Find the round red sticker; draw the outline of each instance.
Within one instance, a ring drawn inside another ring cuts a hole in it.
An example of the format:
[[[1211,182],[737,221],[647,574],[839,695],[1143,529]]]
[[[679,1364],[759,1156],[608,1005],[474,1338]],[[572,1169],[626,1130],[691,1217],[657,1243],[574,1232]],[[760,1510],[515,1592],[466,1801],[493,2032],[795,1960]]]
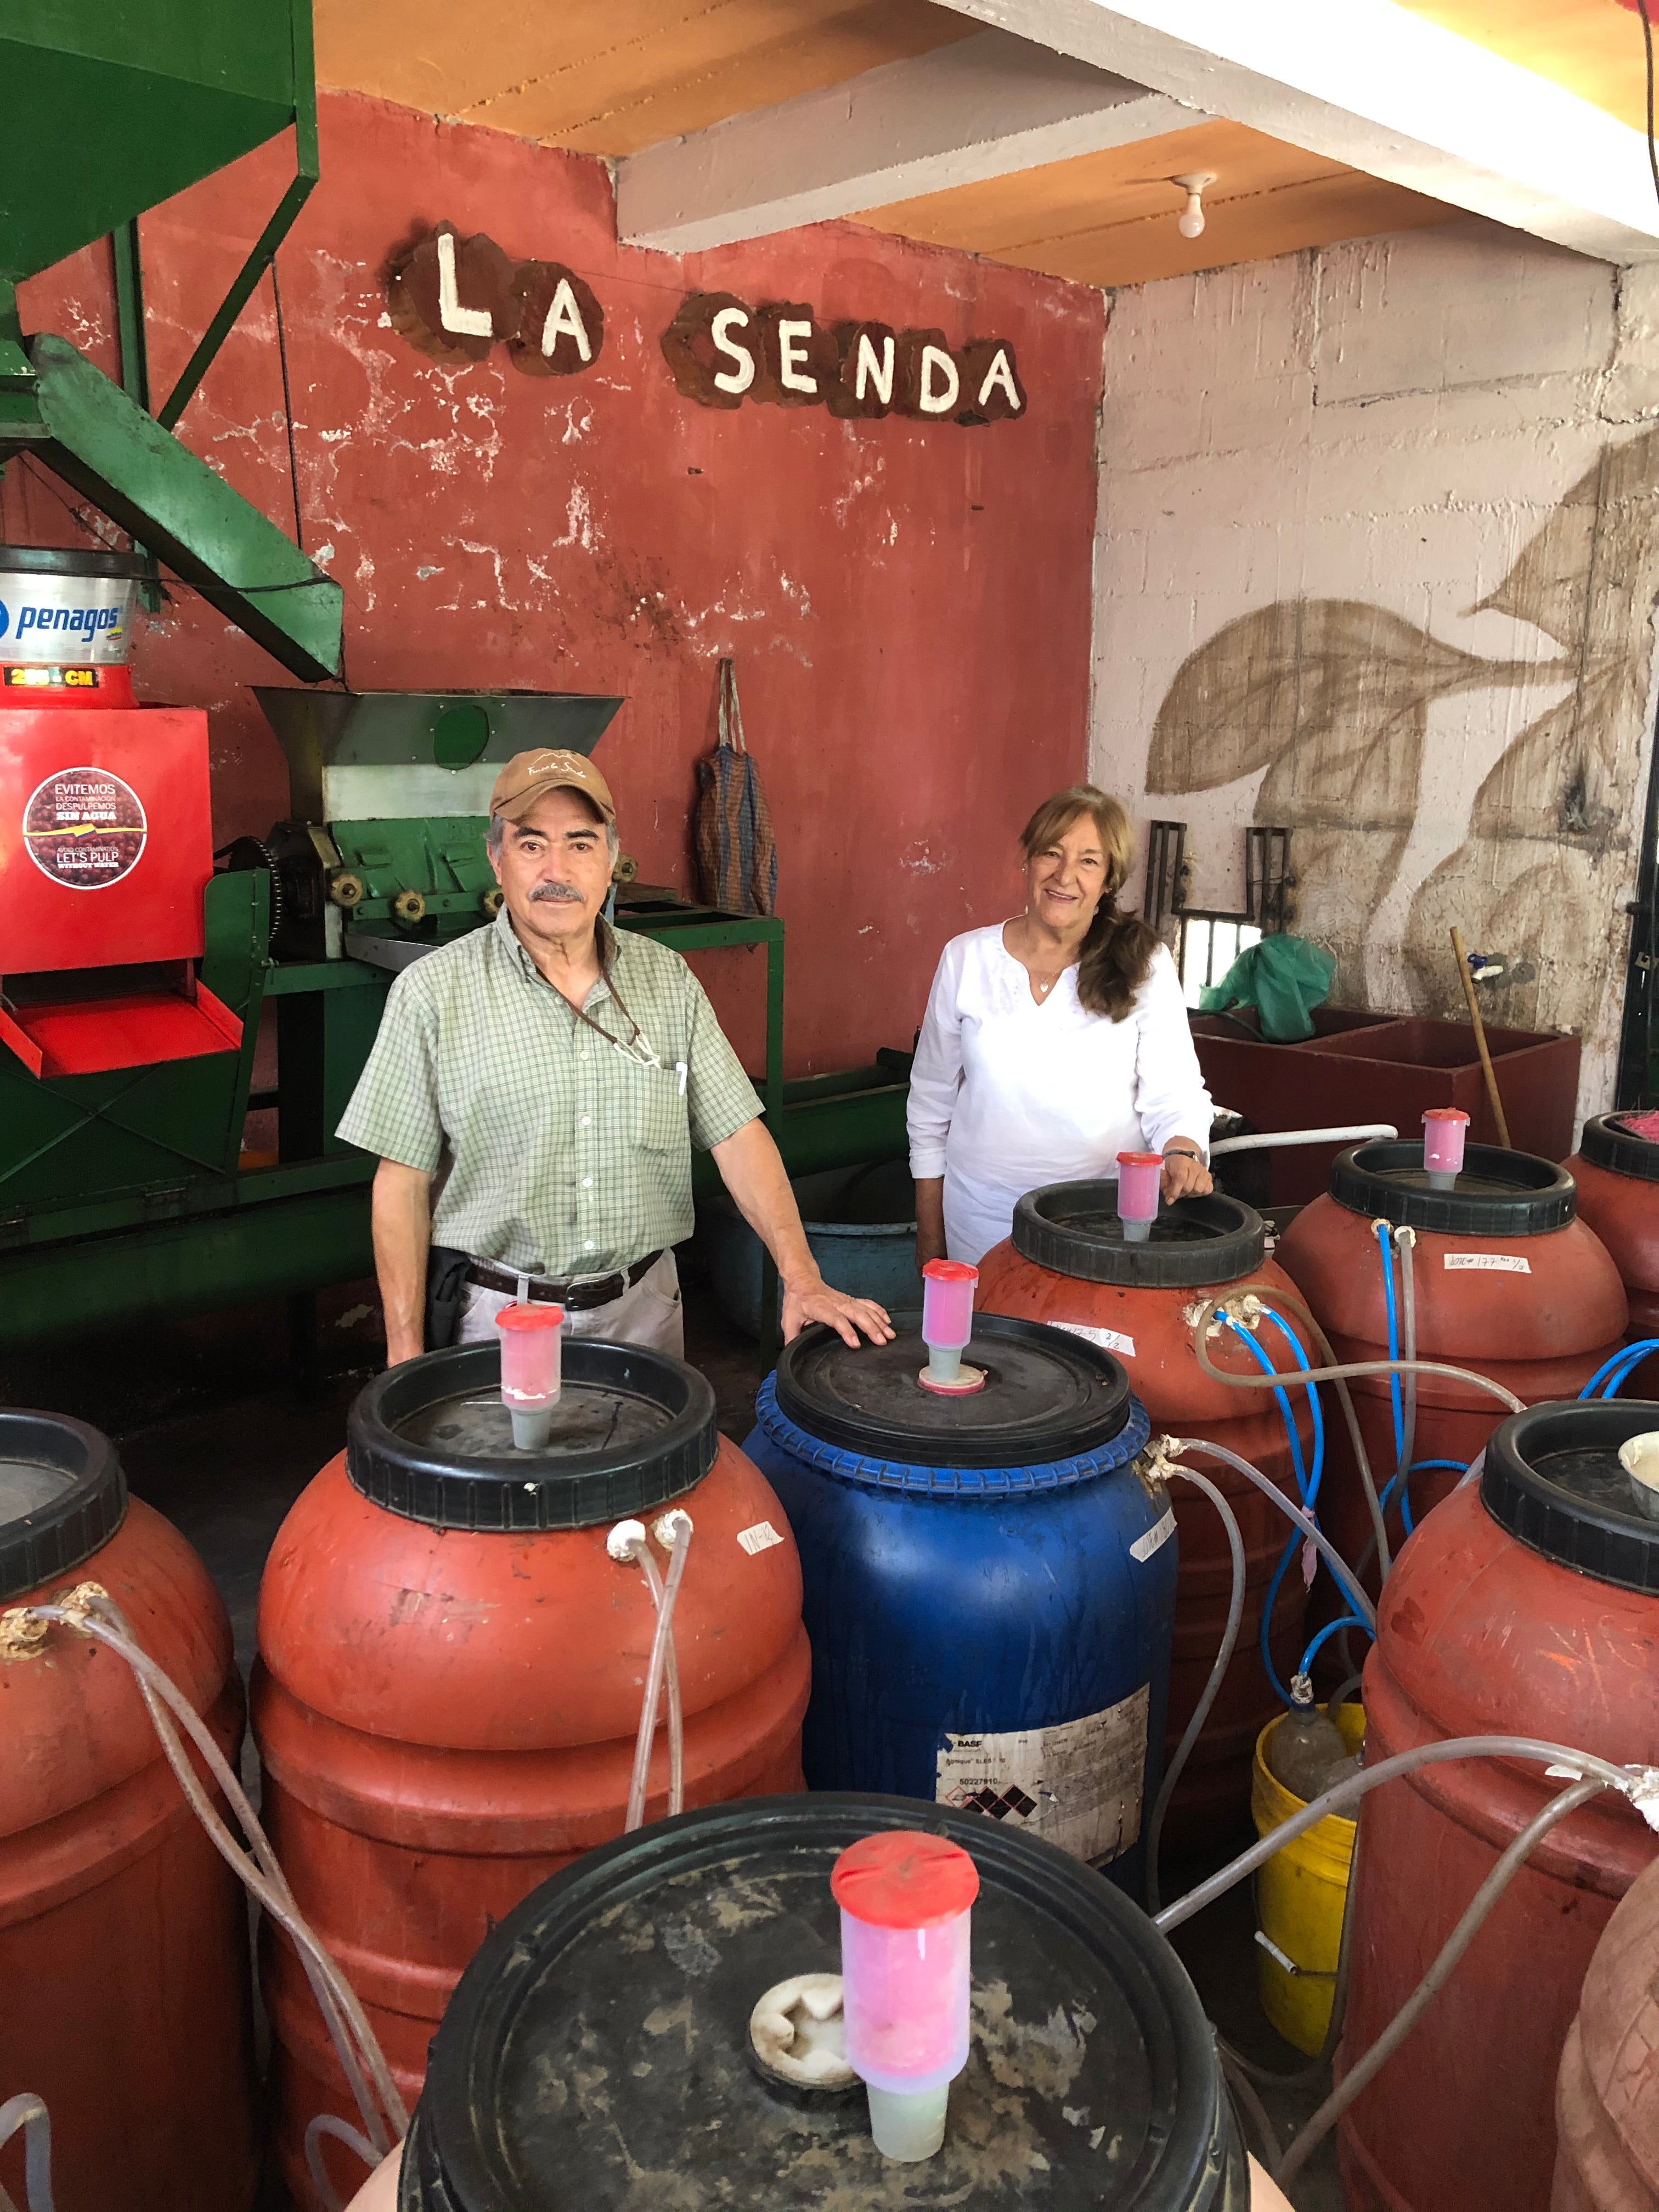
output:
[[[26,846],[37,866],[57,884],[78,890],[105,889],[130,873],[142,854],[147,837],[147,819],[139,797],[125,781],[101,768],[80,767],[58,771],[38,785],[26,807],[23,827]]]

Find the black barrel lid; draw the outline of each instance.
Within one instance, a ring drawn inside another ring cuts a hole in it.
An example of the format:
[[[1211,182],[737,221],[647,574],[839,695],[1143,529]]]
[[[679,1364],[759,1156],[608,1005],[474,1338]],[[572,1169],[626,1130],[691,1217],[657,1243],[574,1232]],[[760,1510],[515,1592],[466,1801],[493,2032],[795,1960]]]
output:
[[[1626,1118],[1616,1114],[1587,1119],[1583,1130],[1578,1152],[1585,1161],[1614,1173],[1644,1181],[1659,1182],[1659,1144],[1640,1135],[1629,1127]]]
[[[82,577],[142,578],[146,572],[146,562],[137,552],[83,548],[23,547],[0,544],[0,571]]]
[[[503,1533],[565,1530],[640,1515],[685,1492],[708,1474],[719,1446],[714,1395],[705,1377],[684,1363],[652,1350],[567,1337],[562,1351],[562,1389],[547,1448],[532,1452],[514,1448],[510,1419],[501,1401],[499,1345],[485,1342],[434,1352],[387,1370],[361,1391],[349,1415],[346,1471],[359,1492],[396,1514],[435,1526]]]
[[[67,1575],[100,1549],[118,1529],[125,1516],[127,1493],[124,1474],[114,1445],[103,1433],[77,1420],[44,1412],[0,1407],[0,1603]]]
[[[1340,1154],[1330,1172],[1330,1197],[1352,1212],[1430,1231],[1511,1237],[1541,1234],[1564,1226],[1576,1218],[1576,1185],[1567,1170],[1535,1155],[1475,1144],[1466,1147],[1464,1168],[1449,1192],[1430,1189],[1420,1141],[1384,1140],[1358,1145]]]
[[[1116,1210],[1116,1182],[1099,1179],[1054,1184],[1034,1190],[1018,1200],[1013,1217],[1012,1241],[1018,1253],[1033,1263],[1079,1279],[1116,1285],[1148,1287],[1208,1287],[1239,1280],[1261,1263],[1265,1252],[1266,1224],[1251,1206],[1219,1192],[1162,1206],[1147,1239],[1138,1243],[1126,1241]]]
[[[898,1334],[890,1345],[852,1347],[824,1324],[806,1329],[781,1351],[775,1377],[777,1405],[784,1415],[819,1440],[888,1460],[939,1467],[1020,1468],[1088,1454],[1117,1436],[1129,1421],[1131,1401],[1127,1371],[1113,1356],[1060,1329],[1030,1322],[976,1313],[963,1363],[986,1371],[986,1388],[961,1398],[936,1395],[921,1388],[917,1376],[928,1362],[916,1315],[892,1316]]]
[[[1000,1828],[987,1817],[902,1799],[817,1793],[703,1808],[592,1851],[535,1891],[491,1933],[463,1975],[437,2032],[400,2181],[400,2212],[556,2212],[660,2203],[678,2212],[823,2212],[971,2206],[974,2212],[1245,2212],[1249,2190],[1243,2153],[1222,2086],[1212,2032],[1173,1948],[1114,1886],[1052,1845]],[[748,2021],[759,1997],[793,1973],[840,1971],[840,1926],[829,1876],[842,1850],[866,1834],[897,1827],[945,1835],[972,1853],[981,1881],[972,1922],[973,2038],[966,2069],[951,2086],[945,2147],[924,2166],[889,2166],[874,2149],[863,2096],[803,2105],[774,2093],[748,2065]]]
[[[1494,1520],[1531,1548],[1558,1564],[1617,1586],[1647,1594],[1659,1594],[1659,1521],[1647,1517],[1634,1503],[1629,1475],[1618,1461],[1618,1449],[1632,1437],[1659,1430],[1659,1404],[1636,1400],[1547,1401],[1504,1419],[1487,1444],[1480,1485],[1481,1501]]]

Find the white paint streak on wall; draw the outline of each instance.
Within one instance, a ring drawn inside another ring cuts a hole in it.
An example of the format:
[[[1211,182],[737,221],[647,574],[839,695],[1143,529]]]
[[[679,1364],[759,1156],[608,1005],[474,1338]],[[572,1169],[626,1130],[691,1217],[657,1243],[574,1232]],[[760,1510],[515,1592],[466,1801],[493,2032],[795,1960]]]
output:
[[[1540,956],[1531,1007],[1494,1006],[1492,1018],[1582,1028],[1585,1048],[1582,1111],[1610,1103],[1649,747],[1653,593],[1659,591],[1659,512],[1638,440],[1659,415],[1659,284],[1471,219],[1437,230],[1364,241],[1118,293],[1108,331],[1097,548],[1091,772],[1137,814],[1186,820],[1194,904],[1241,904],[1244,835],[1265,776],[1295,797],[1297,771],[1252,763],[1222,706],[1212,719],[1214,785],[1206,789],[1202,755],[1180,789],[1148,790],[1148,749],[1178,672],[1231,623],[1302,619],[1317,602],[1345,602],[1444,659],[1443,682],[1425,684],[1420,792],[1376,909],[1362,914],[1343,878],[1365,875],[1364,836],[1352,818],[1293,830],[1292,867],[1328,839],[1324,864],[1300,888],[1307,933],[1346,940],[1344,994],[1390,1012],[1422,1005],[1430,940],[1445,941],[1440,905],[1476,901],[1480,869],[1490,915],[1522,846],[1466,845],[1476,793],[1504,751],[1565,701],[1586,726],[1601,712],[1574,661],[1625,659],[1624,687],[1606,708],[1599,744],[1612,819],[1598,848],[1578,856],[1592,925],[1566,950]],[[1612,637],[1593,635],[1601,580],[1571,570],[1575,513],[1560,502],[1602,459],[1623,452],[1627,576]],[[1297,716],[1316,712],[1315,686],[1336,688],[1329,661],[1310,653],[1295,667]],[[1547,529],[1543,580],[1487,607]],[[1516,608],[1547,612],[1551,590],[1583,632],[1576,646],[1559,616],[1548,632]],[[1466,873],[1425,890],[1429,877],[1462,848]],[[1415,899],[1419,969],[1407,969],[1407,930]],[[1456,992],[1449,947],[1434,986]],[[1548,810],[1549,790],[1522,794]]]

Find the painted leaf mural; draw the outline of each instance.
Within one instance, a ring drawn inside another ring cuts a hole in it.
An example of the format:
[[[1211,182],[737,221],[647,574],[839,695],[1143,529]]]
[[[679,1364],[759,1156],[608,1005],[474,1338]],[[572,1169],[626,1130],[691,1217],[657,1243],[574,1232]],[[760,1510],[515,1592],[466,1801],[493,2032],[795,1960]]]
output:
[[[1267,767],[1255,804],[1255,819],[1291,827],[1300,929],[1337,956],[1336,995],[1352,1001],[1364,992],[1363,955],[1366,927],[1395,878],[1417,813],[1429,708],[1435,699],[1462,690],[1530,679],[1533,665],[1492,661],[1447,644],[1386,609],[1358,600],[1282,600],[1230,623],[1186,660],[1158,714],[1146,775],[1149,790],[1176,793],[1210,788]]]
[[[1397,876],[1421,805],[1425,749],[1433,704],[1461,691],[1566,682],[1571,691],[1521,727],[1476,792],[1463,841],[1415,890],[1401,950],[1415,1006],[1461,1019],[1464,1003],[1447,945],[1450,923],[1506,964],[1502,981],[1484,988],[1489,1020],[1521,1027],[1586,1028],[1620,977],[1626,925],[1620,904],[1632,825],[1640,820],[1654,606],[1659,600],[1659,429],[1607,447],[1565,494],[1493,592],[1474,608],[1529,624],[1562,649],[1525,660],[1469,654],[1379,605],[1346,599],[1281,600],[1227,623],[1182,665],[1157,714],[1146,778],[1148,793],[1178,794],[1216,788],[1263,770],[1254,819],[1290,827],[1298,929],[1337,955],[1336,1000],[1365,1005],[1371,925]]]

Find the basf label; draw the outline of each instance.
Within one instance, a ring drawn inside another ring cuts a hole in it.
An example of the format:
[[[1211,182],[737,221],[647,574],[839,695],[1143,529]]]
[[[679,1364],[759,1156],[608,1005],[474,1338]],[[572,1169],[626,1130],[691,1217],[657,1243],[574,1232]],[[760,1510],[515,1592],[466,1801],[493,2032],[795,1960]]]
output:
[[[81,767],[59,771],[40,782],[30,797],[23,820],[24,838],[29,854],[44,873],[64,888],[83,890],[107,888],[130,873],[143,851],[149,827],[139,796],[122,779],[98,768]]]

